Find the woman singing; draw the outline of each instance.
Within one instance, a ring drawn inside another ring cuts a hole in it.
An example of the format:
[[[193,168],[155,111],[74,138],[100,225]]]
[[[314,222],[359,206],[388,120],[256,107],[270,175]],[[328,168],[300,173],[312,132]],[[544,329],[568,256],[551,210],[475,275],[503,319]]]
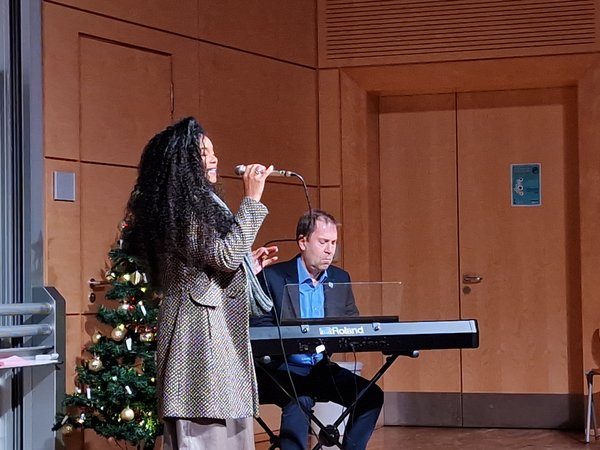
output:
[[[151,287],[163,294],[158,321],[157,379],[159,410],[165,425],[164,449],[254,449],[252,417],[258,410],[258,397],[249,337],[249,315],[262,315],[271,309],[273,303],[263,294],[254,273],[277,259],[275,247],[261,248],[252,253],[251,247],[268,210],[260,201],[267,177],[274,169],[260,164],[249,164],[243,176],[245,195],[236,214],[231,212],[215,191],[218,161],[211,142],[195,118],[185,118],[154,136],[145,147],[140,161],[137,181],[128,203],[127,220],[129,232],[124,244],[127,251],[144,262]]]

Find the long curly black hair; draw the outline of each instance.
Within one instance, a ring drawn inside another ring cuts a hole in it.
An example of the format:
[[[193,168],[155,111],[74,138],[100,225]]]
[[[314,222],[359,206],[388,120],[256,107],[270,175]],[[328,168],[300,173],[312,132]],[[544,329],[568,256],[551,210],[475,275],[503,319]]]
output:
[[[161,274],[166,263],[203,264],[203,251],[206,247],[206,240],[216,235],[223,236],[230,230],[234,221],[233,216],[216,203],[212,196],[216,187],[207,179],[199,148],[204,132],[200,124],[192,117],[187,117],[159,132],[146,145],[141,156],[136,184],[128,202],[123,234],[124,248],[128,253],[140,259],[144,265],[151,285],[158,290],[162,287]],[[198,235],[190,239],[191,231]]]

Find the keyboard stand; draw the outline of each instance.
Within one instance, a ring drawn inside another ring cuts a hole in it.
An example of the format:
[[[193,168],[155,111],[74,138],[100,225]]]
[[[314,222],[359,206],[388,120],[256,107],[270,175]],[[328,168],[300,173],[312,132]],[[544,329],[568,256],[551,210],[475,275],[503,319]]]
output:
[[[373,377],[369,381],[367,385],[364,389],[360,391],[353,403],[343,411],[336,421],[332,424],[325,425],[315,416],[313,411],[300,404],[300,406],[311,420],[319,427],[318,441],[312,450],[319,450],[324,446],[332,447],[335,446],[342,449],[342,446],[339,440],[340,436],[338,427],[353,410],[357,403],[364,395],[370,387],[378,381],[395,361],[400,356],[405,356],[415,358],[419,356],[419,351],[406,351],[402,352],[395,352],[387,356],[385,362]],[[257,366],[261,368],[269,377],[282,391],[287,396],[292,400],[296,398],[284,388],[265,368],[262,363],[257,362]],[[270,435],[269,431],[266,432]]]

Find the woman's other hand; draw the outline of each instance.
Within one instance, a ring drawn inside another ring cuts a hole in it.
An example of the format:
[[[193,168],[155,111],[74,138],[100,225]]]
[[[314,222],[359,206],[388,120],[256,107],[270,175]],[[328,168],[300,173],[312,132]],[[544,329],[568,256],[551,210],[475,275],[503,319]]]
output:
[[[257,249],[252,252],[253,266],[253,270],[255,274],[259,273],[264,268],[278,260],[278,256],[274,255],[278,252],[278,246],[270,246],[268,247],[261,247]]]

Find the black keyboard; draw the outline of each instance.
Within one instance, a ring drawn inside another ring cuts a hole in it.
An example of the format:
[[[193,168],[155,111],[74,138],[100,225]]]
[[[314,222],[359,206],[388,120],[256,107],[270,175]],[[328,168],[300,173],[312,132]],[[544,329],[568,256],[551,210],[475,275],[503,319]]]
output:
[[[476,320],[425,321],[413,322],[379,322],[371,320],[363,323],[331,324],[312,324],[284,325],[280,327],[281,338],[277,327],[250,327],[251,343],[254,357],[301,353],[311,353],[318,351],[317,347],[324,345],[326,353],[351,352],[379,352],[389,354],[422,350],[476,348],[479,344],[479,334]]]

